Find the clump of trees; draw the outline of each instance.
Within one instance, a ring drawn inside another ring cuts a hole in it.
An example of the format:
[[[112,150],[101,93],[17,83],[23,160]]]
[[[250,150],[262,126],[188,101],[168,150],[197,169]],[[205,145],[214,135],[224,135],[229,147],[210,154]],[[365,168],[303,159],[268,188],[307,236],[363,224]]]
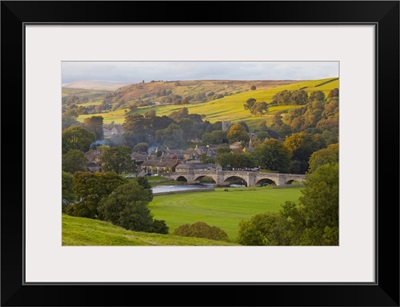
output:
[[[308,94],[305,90],[296,90],[294,91],[284,90],[282,91],[277,93],[272,97],[272,101],[271,105],[288,105],[292,104],[297,105],[303,105],[305,104],[309,101]],[[311,96],[310,99],[311,101]]]
[[[244,109],[247,110],[249,110],[252,115],[259,115],[261,116],[267,113],[268,111],[268,104],[265,102],[257,102],[255,98],[249,98],[244,105]]]
[[[150,184],[144,176],[129,180],[120,176],[114,172],[107,172],[105,173],[77,172],[73,175],[63,172],[63,212],[67,213],[68,215],[102,220],[110,222],[123,228],[136,231],[151,232],[166,234],[169,230],[164,220],[155,220],[148,208],[148,204],[152,201],[153,196]]]
[[[249,140],[250,139],[245,127],[243,125],[239,124],[234,124],[230,126],[227,134],[227,138],[229,142],[229,143],[240,142],[248,142]]]
[[[64,154],[73,149],[80,150],[83,152],[89,151],[90,146],[96,139],[95,133],[89,131],[81,127],[77,126],[71,126],[62,132],[62,153]]]
[[[316,132],[321,133],[325,131],[330,131],[334,130],[334,134],[338,136],[339,112],[339,90],[336,88],[331,90],[326,98],[324,93],[321,91],[313,91],[308,98],[308,102],[303,106],[299,108],[289,110],[286,114],[279,112],[274,115],[272,124],[270,129],[278,133],[279,137],[283,138],[291,134],[303,131],[306,132]],[[280,104],[293,104],[289,98],[284,98],[292,92],[287,91],[283,91],[277,94],[280,98],[275,98],[275,103]],[[335,140],[329,143],[337,143]],[[278,102],[282,100],[287,102]]]
[[[95,133],[96,137],[96,140],[100,140],[104,139],[103,130],[103,117],[101,116],[91,116],[91,117],[84,119],[83,126],[86,129],[91,132]]]
[[[103,171],[108,172],[114,172],[117,174],[131,173],[137,170],[136,164],[134,162],[131,157],[132,150],[130,147],[122,145],[123,146],[116,146],[112,147],[108,146],[102,146],[98,147],[101,153],[101,162]]]
[[[310,245],[314,246],[335,245],[339,245],[339,234],[338,229],[339,218],[338,214],[339,196],[339,186],[338,163],[328,163],[317,167],[315,171],[307,174],[302,195],[299,199],[298,203],[292,202],[286,202],[278,213],[265,213],[256,215],[249,219],[241,221],[239,227],[238,242],[243,245],[283,245],[290,246]]]
[[[98,217],[98,206],[101,199],[107,196],[117,187],[127,182],[126,180],[113,172],[102,173],[100,172],[95,173],[89,172],[76,172],[73,177],[73,193],[79,201],[67,207],[66,210],[67,214],[74,216],[85,217],[94,219]]]
[[[149,202],[152,200],[151,190],[142,186],[138,181],[134,180],[118,187],[106,197],[101,200],[98,207],[99,219],[113,223],[113,224],[124,228],[130,230],[146,232],[168,233],[168,228],[165,221],[158,220],[154,220],[152,215],[148,207]]]
[[[260,144],[255,147],[254,152],[255,159],[257,159],[258,165],[266,169],[273,171],[283,172],[287,172],[290,170],[292,153],[286,145],[282,141],[271,138],[266,139]]]
[[[226,232],[219,228],[215,226],[211,226],[203,222],[197,222],[193,224],[185,224],[180,226],[174,230],[173,234],[176,235],[190,237],[195,237],[221,241],[228,241],[228,236]]]
[[[76,172],[81,171],[85,171],[87,160],[84,154],[81,150],[73,149],[71,149],[66,153],[62,155],[62,170],[69,173],[73,174]]]

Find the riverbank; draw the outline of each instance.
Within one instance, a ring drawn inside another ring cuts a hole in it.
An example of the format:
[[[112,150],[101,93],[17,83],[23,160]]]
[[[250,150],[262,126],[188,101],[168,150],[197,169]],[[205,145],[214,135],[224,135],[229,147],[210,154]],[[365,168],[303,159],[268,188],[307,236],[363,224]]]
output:
[[[215,191],[215,187],[200,187],[202,188],[197,187],[191,188],[185,185],[180,185],[182,186],[157,186],[153,188],[152,187],[153,194],[154,196],[167,195],[174,194],[187,193],[200,192],[204,192]],[[162,191],[162,188],[173,189],[172,191]]]

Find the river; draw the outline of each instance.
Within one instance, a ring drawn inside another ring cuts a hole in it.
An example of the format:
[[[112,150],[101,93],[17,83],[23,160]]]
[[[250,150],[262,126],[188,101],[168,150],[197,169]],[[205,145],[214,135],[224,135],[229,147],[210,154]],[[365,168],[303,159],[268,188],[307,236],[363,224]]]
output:
[[[159,186],[153,187],[152,190],[154,195],[170,194],[175,193],[179,193],[189,191],[206,191],[215,189],[213,184],[200,184],[192,185],[188,184],[190,185],[179,185]],[[244,186],[232,184],[229,188],[240,187],[244,187]]]

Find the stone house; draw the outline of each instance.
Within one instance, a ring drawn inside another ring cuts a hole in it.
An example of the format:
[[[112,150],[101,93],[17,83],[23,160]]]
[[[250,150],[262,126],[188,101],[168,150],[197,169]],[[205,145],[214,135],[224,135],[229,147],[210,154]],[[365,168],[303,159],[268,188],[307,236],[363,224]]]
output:
[[[146,173],[152,173],[152,174],[156,173],[158,174],[175,172],[176,168],[179,164],[179,160],[177,159],[151,159],[153,160],[148,160],[143,162],[141,165],[141,169]]]

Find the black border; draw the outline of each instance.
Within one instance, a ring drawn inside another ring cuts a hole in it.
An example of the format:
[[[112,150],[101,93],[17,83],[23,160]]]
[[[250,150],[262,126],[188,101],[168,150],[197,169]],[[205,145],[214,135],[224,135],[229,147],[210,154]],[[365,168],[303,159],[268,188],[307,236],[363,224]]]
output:
[[[2,1],[1,6],[1,146],[1,193],[1,306],[229,306],[399,306],[399,117],[399,1],[247,1],[218,2],[200,1],[181,2],[157,1],[70,1]],[[20,201],[24,202],[24,81],[23,77],[24,61],[23,31],[25,23],[60,24],[72,23],[84,24],[119,23],[150,24],[222,24],[227,25],[246,24],[376,24],[377,81],[376,130],[376,187],[378,240],[377,257],[378,279],[376,284],[220,284],[216,283],[196,284],[109,284],[87,285],[80,284],[58,285],[53,284],[41,285],[23,284],[23,232],[24,218]],[[15,114],[21,114],[17,122]]]

